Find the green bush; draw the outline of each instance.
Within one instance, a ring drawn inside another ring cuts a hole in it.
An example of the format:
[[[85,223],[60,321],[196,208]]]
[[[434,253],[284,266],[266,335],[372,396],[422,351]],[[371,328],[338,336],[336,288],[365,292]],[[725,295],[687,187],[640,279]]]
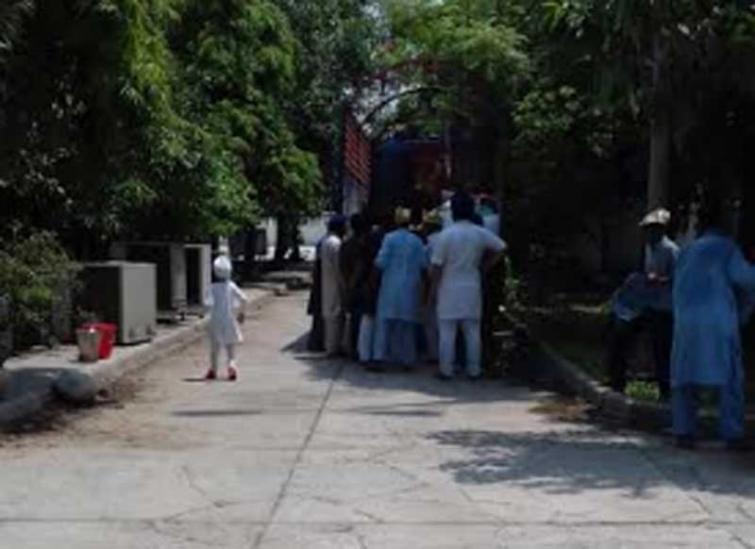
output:
[[[661,398],[658,384],[654,382],[638,381],[633,381],[628,384],[625,392],[627,396],[639,401],[650,402],[659,402]]]
[[[19,349],[42,343],[46,343],[50,333],[53,309],[62,301],[66,291],[70,290],[77,267],[52,233],[36,232],[23,237],[16,236],[8,241],[0,242],[0,295],[7,296],[10,300],[10,323],[14,337],[14,348]]]

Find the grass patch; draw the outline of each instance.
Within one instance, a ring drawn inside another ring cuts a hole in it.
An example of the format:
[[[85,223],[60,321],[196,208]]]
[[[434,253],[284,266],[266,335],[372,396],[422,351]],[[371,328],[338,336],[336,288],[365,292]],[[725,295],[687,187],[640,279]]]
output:
[[[594,378],[605,383],[608,377],[605,366],[605,338],[607,319],[605,308],[600,304],[579,302],[575,303],[561,302],[555,306],[532,308],[525,312],[525,318],[533,334],[553,348],[566,359],[578,365]]]
[[[595,379],[603,383],[609,381],[605,363],[607,342],[606,338],[609,313],[606,296],[567,294],[557,295],[547,306],[532,307],[522,311],[523,318],[536,338],[546,343],[562,356],[579,367]],[[745,359],[746,399],[750,406],[755,407],[755,318],[743,333],[742,338]],[[638,401],[657,402],[661,399],[656,382],[636,380],[628,384],[626,394]],[[703,407],[711,406],[708,397],[703,397]]]
[[[632,381],[627,384],[625,392],[626,395],[635,400],[645,402],[659,402],[661,398],[660,391],[657,383],[644,381]]]

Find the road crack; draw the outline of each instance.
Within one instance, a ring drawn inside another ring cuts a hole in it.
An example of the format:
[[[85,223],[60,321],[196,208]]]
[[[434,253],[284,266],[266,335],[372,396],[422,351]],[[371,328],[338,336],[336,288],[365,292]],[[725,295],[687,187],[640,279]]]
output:
[[[301,463],[304,455],[310,445],[316,431],[330,399],[338,379],[342,376],[346,363],[342,361],[338,366],[330,381],[326,392],[303,442],[300,446],[286,478],[275,500],[270,513],[269,518],[261,532],[257,535],[253,545],[253,549],[258,549],[261,545],[268,533],[276,515],[286,496],[296,471]]]

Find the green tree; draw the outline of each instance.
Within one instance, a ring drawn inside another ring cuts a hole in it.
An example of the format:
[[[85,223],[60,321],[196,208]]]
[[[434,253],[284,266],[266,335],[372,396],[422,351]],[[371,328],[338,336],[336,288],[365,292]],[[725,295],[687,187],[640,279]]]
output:
[[[753,13],[738,1],[633,2],[629,0],[600,1],[596,0],[552,0],[545,3],[547,20],[570,31],[572,59],[593,70],[598,77],[598,87],[602,95],[612,101],[627,101],[635,110],[643,112],[648,124],[649,151],[647,199],[649,208],[670,204],[670,177],[674,143],[683,143],[687,131],[694,126],[701,89],[708,90],[731,78],[723,74],[734,41],[741,45],[751,33]]]
[[[5,182],[0,190],[3,213],[27,225],[56,230],[70,243],[97,245],[110,236],[143,230],[136,223],[169,202],[175,212],[189,206],[180,218],[191,219],[193,230],[186,234],[204,234],[215,229],[203,213],[208,203],[195,208],[201,197],[213,194],[199,174],[206,142],[200,130],[181,117],[176,107],[175,78],[176,67],[165,37],[166,26],[177,17],[173,1],[99,0],[95,2],[69,1],[39,3],[23,25],[23,46],[10,51],[5,68],[5,85],[0,93],[0,125],[4,138],[0,148],[0,178]],[[169,216],[160,227],[160,234],[181,234],[188,224],[176,225]]]
[[[315,151],[324,156],[330,155],[332,146],[338,142],[342,104],[353,97],[365,79],[375,70],[374,52],[381,37],[379,19],[375,16],[373,2],[366,0],[322,0],[318,2],[305,2],[294,0],[275,0],[276,4],[287,14],[296,42],[295,76],[297,93],[291,97],[287,107],[288,114],[297,130],[297,141],[305,149]]]
[[[246,181],[246,194],[256,200],[265,215],[277,215],[282,211],[309,211],[318,204],[320,177],[315,156],[298,147],[284,110],[285,102],[295,91],[295,61],[296,45],[285,15],[270,2],[249,2],[241,0],[189,1],[172,40],[181,64],[186,114],[234,158],[233,178],[238,182]]]
[[[25,18],[31,13],[34,7],[34,0],[8,0],[0,6],[0,65],[4,62],[7,56],[14,46],[22,30]]]
[[[531,62],[527,45],[527,37],[520,29],[519,23],[525,12],[518,3],[487,0],[450,0],[442,3],[429,0],[413,0],[409,2],[387,1],[386,7],[394,35],[384,62],[392,64],[414,61],[417,68],[413,79],[433,88],[437,97],[435,104],[437,114],[454,123],[486,128],[492,135],[491,152],[494,158],[494,175],[496,188],[502,190],[512,129],[511,114],[524,85],[530,77]]]

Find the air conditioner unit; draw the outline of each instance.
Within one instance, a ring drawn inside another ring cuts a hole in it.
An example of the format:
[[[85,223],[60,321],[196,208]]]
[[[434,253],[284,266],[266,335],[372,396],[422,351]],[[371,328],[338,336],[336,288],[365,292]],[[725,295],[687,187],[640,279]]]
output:
[[[177,314],[184,315],[187,307],[187,286],[186,257],[184,244],[168,242],[122,242],[111,245],[111,255],[113,259],[156,264],[157,271],[157,307],[161,317],[166,315],[172,318]]]
[[[200,314],[204,314],[204,300],[209,290],[212,280],[212,249],[210,244],[186,244],[185,248],[187,303],[190,309]]]
[[[118,328],[117,343],[122,344],[133,344],[151,340],[155,332],[157,317],[156,267],[152,264],[116,261],[97,263],[85,263],[81,274],[82,290],[79,299],[79,307],[96,314],[101,321],[116,324]]]

